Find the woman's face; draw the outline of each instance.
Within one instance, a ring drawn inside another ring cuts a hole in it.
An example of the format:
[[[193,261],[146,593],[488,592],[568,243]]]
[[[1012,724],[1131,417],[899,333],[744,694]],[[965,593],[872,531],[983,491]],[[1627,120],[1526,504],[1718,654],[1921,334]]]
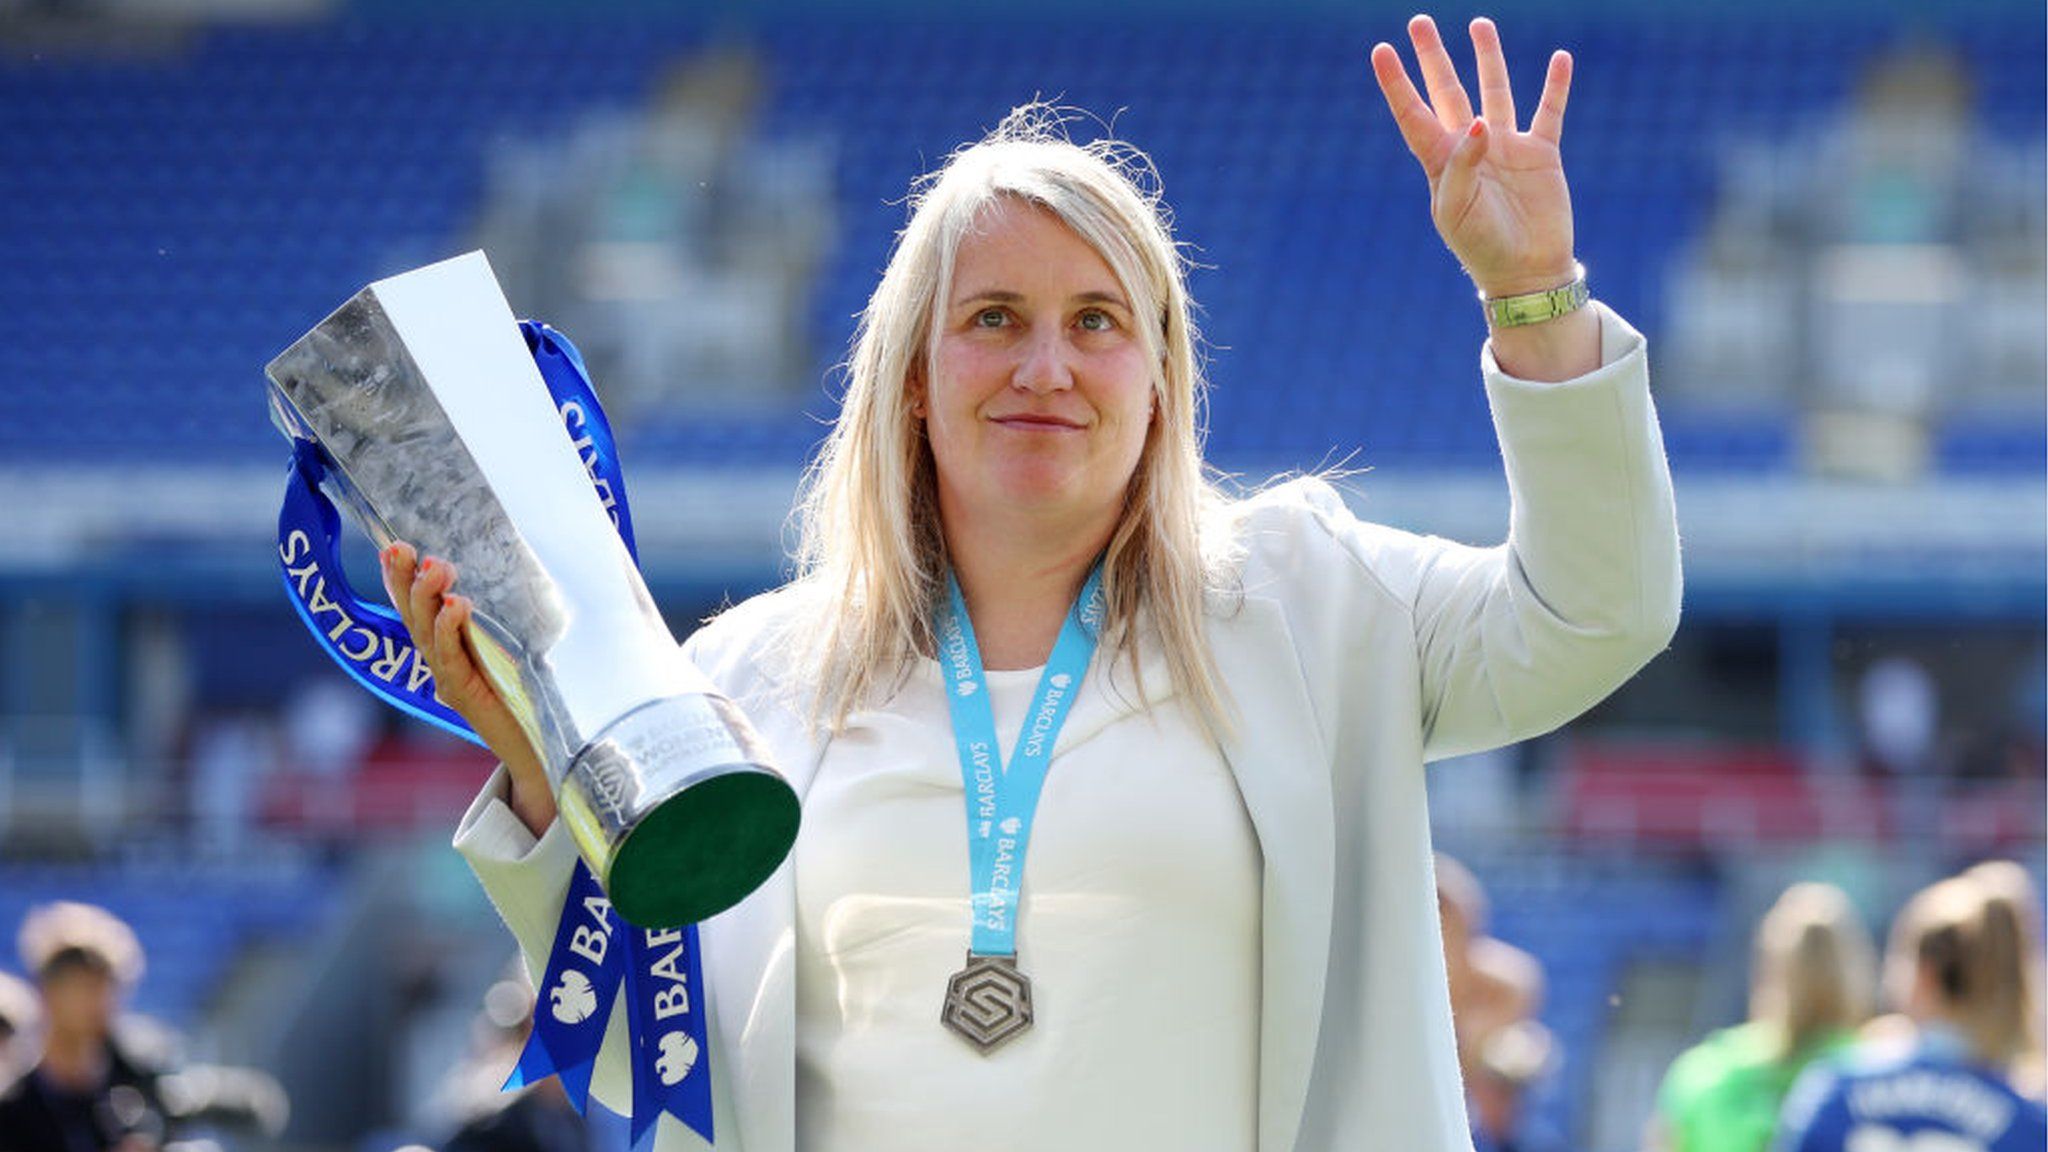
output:
[[[1143,448],[1153,409],[1152,384],[1156,372],[1137,328],[1133,309],[1111,268],[1091,246],[1047,209],[1006,197],[988,209],[958,248],[950,296],[937,306],[938,335],[928,387],[913,386],[913,402],[925,420],[937,470],[941,511],[947,517],[1017,512],[1082,520],[1119,510]]]

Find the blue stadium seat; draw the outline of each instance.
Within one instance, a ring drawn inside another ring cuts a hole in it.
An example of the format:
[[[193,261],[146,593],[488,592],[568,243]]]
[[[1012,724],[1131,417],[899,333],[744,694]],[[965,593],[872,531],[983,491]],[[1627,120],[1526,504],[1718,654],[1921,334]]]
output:
[[[332,876],[322,871],[244,872],[161,866],[18,864],[0,867],[0,940],[6,941],[4,969],[20,974],[12,938],[31,907],[54,900],[77,900],[103,906],[130,924],[144,950],[147,970],[130,1003],[133,1010],[185,1029],[199,1021],[242,951],[256,942],[302,932],[317,924],[334,906],[337,888]]]
[[[0,451],[13,458],[275,459],[258,391],[262,363],[404,244],[459,242],[476,209],[485,147],[504,132],[569,124],[581,108],[645,103],[672,61],[707,42],[708,29],[675,18],[612,22],[529,18],[389,25],[372,20],[212,29],[169,60],[0,60],[0,153],[8,162],[10,212],[0,214],[0,301],[35,348],[21,353],[40,410],[0,422]],[[1097,110],[1156,154],[1187,238],[1216,270],[1195,276],[1214,350],[1211,452],[1224,466],[1302,464],[1359,448],[1365,460],[1491,467],[1491,432],[1471,376],[1479,330],[1467,288],[1428,225],[1419,177],[1377,105],[1363,51],[1388,29],[1362,19],[1235,20],[1214,16],[1151,28],[1109,21],[1089,41],[958,23],[794,21],[754,32],[772,76],[761,132],[836,140],[842,239],[807,308],[820,369],[837,361],[895,230],[905,182],[1016,102],[1038,92]],[[1656,336],[1664,267],[1706,216],[1712,182],[1702,125],[1784,134],[1849,94],[1861,62],[1897,34],[1881,17],[1781,22],[1754,11],[1710,20],[1532,18],[1509,27],[1508,52],[1519,60],[1568,42],[1580,61],[1568,148],[1586,252],[1604,297]],[[1970,61],[1986,128],[2009,137],[2041,133],[2041,16],[2017,8],[2003,21],[1972,14],[1941,27]],[[819,430],[805,415],[735,417],[717,437],[648,424],[643,457],[746,466],[798,461]],[[1761,471],[1788,467],[1790,432],[1781,419],[1741,428],[1666,426],[1683,465]],[[1947,430],[1938,459],[1955,471],[2039,471],[2048,439],[2038,427]],[[110,420],[100,402],[118,389],[124,407]]]

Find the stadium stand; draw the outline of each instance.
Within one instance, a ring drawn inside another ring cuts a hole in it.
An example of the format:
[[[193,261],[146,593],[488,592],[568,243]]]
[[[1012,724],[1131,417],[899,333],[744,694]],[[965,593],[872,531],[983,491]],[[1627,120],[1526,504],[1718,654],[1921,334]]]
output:
[[[185,47],[159,54],[0,60],[0,154],[10,158],[0,303],[12,318],[15,377],[44,383],[0,397],[0,450],[11,459],[274,459],[279,449],[247,398],[252,370],[334,302],[336,290],[446,249],[472,226],[493,142],[560,131],[580,116],[647,101],[669,62],[717,42],[690,22],[526,17],[502,22],[388,22],[200,28]],[[1094,111],[1154,152],[1196,259],[1214,354],[1213,454],[1227,465],[1297,464],[1362,448],[1362,461],[1484,465],[1493,449],[1479,395],[1463,387],[1474,331],[1461,278],[1441,261],[1395,138],[1377,119],[1363,71],[1364,22],[1204,18],[1157,26],[1111,23],[1087,37],[1018,37],[1009,29],[917,21],[797,21],[756,30],[743,41],[764,60],[771,90],[756,130],[765,138],[826,136],[836,151],[838,214],[846,230],[807,311],[817,374],[835,362],[900,216],[883,206],[947,147],[1035,92]],[[1774,25],[1755,14],[1619,28],[1552,18],[1511,25],[1511,56],[1569,42],[1581,64],[1570,149],[1585,252],[1602,294],[1655,337],[1666,323],[1661,278],[1710,210],[1717,176],[1696,131],[1787,137],[1847,97],[1861,61],[1904,33],[1883,21]],[[1968,60],[1986,133],[2021,141],[2041,135],[2039,14],[1996,22],[1960,17],[1938,29]],[[818,429],[804,412],[722,417],[701,412],[641,429],[643,460],[787,466],[801,460]],[[1784,417],[1689,423],[1681,410],[1666,419],[1677,465],[1768,472],[1792,464]],[[1941,466],[1973,472],[2037,469],[2043,459],[2041,428],[1956,414],[1941,438]],[[830,411],[822,390],[802,409]]]
[[[129,1005],[137,1012],[180,1030],[196,1026],[219,995],[237,957],[252,946],[297,938],[317,929],[336,903],[336,878],[322,868],[287,868],[255,872],[217,867],[101,864],[79,865],[21,863],[0,867],[0,925],[18,926],[32,907],[52,900],[72,900],[102,906],[130,925],[142,946],[148,967]],[[19,972],[19,961],[11,957],[6,969]]]

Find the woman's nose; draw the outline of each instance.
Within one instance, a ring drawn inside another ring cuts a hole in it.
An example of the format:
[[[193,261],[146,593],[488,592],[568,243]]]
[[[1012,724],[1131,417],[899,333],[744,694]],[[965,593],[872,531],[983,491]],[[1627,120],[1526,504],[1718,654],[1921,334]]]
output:
[[[1028,336],[1022,348],[1022,356],[1013,373],[1013,386],[1029,391],[1040,393],[1070,389],[1074,383],[1071,350],[1063,332],[1038,330]]]

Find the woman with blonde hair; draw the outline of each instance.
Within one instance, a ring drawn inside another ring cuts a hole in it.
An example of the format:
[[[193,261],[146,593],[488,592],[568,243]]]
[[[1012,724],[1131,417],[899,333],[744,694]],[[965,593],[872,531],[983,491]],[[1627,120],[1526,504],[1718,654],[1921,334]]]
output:
[[[1674,1060],[1659,1090],[1650,1128],[1649,1146],[1671,1152],[1760,1152],[1770,1144],[1783,1099],[1809,1062],[1845,1047],[1869,1012],[1876,960],[1870,937],[1848,897],[1833,885],[1804,881],[1788,888],[1760,920],[1755,934],[1748,1022],[1716,1032]]]
[[[1837,1062],[1810,1070],[1787,1099],[1780,1146],[1786,1152],[1861,1152],[1888,1149],[1937,1149],[1941,1152],[2037,1152],[2048,1143],[2048,1111],[2013,1088],[2012,1076],[2032,1050],[2035,1011],[2021,912],[2006,893],[1967,874],[1935,883],[1915,896],[1895,920],[1885,962],[1885,993],[1914,1026],[1909,1043],[1866,1043]]]
[[[1023,108],[924,182],[858,329],[842,411],[806,484],[797,579],[719,615],[685,644],[699,665],[747,714],[804,800],[804,820],[789,862],[758,891],[702,928],[718,1148],[789,1149],[1469,1149],[1432,892],[1422,762],[1553,729],[1603,697],[1664,646],[1677,622],[1680,577],[1673,503],[1638,333],[1586,297],[1558,147],[1572,61],[1557,52],[1527,131],[1519,127],[1497,31],[1472,23],[1481,86],[1478,116],[1431,20],[1410,22],[1427,101],[1389,44],[1372,61],[1400,131],[1428,177],[1437,230],[1478,286],[1491,333],[1481,359],[1514,502],[1508,542],[1478,549],[1359,522],[1326,483],[1299,480],[1235,499],[1206,478],[1200,452],[1201,368],[1182,261],[1150,164],[1128,145],[1072,143],[1042,106]],[[448,699],[506,761],[461,825],[456,841],[540,971],[575,859],[540,764],[461,642],[469,608],[450,569],[396,545],[385,578]],[[630,1085],[622,1028],[595,1069],[598,1096],[618,1103]],[[685,1129],[662,1127],[666,1147],[702,1147]]]
[[[2042,994],[2044,989],[2041,927],[2037,911],[2039,904],[2038,890],[2024,867],[2012,860],[1987,860],[1970,867],[1961,876],[1981,884],[1991,899],[2003,901],[2019,929],[2024,955],[2025,995],[2033,1010],[2025,1014],[2026,1041],[2012,1068],[2012,1082],[2017,1090],[2034,1100],[2048,1100],[2048,1039],[2044,1039]]]

